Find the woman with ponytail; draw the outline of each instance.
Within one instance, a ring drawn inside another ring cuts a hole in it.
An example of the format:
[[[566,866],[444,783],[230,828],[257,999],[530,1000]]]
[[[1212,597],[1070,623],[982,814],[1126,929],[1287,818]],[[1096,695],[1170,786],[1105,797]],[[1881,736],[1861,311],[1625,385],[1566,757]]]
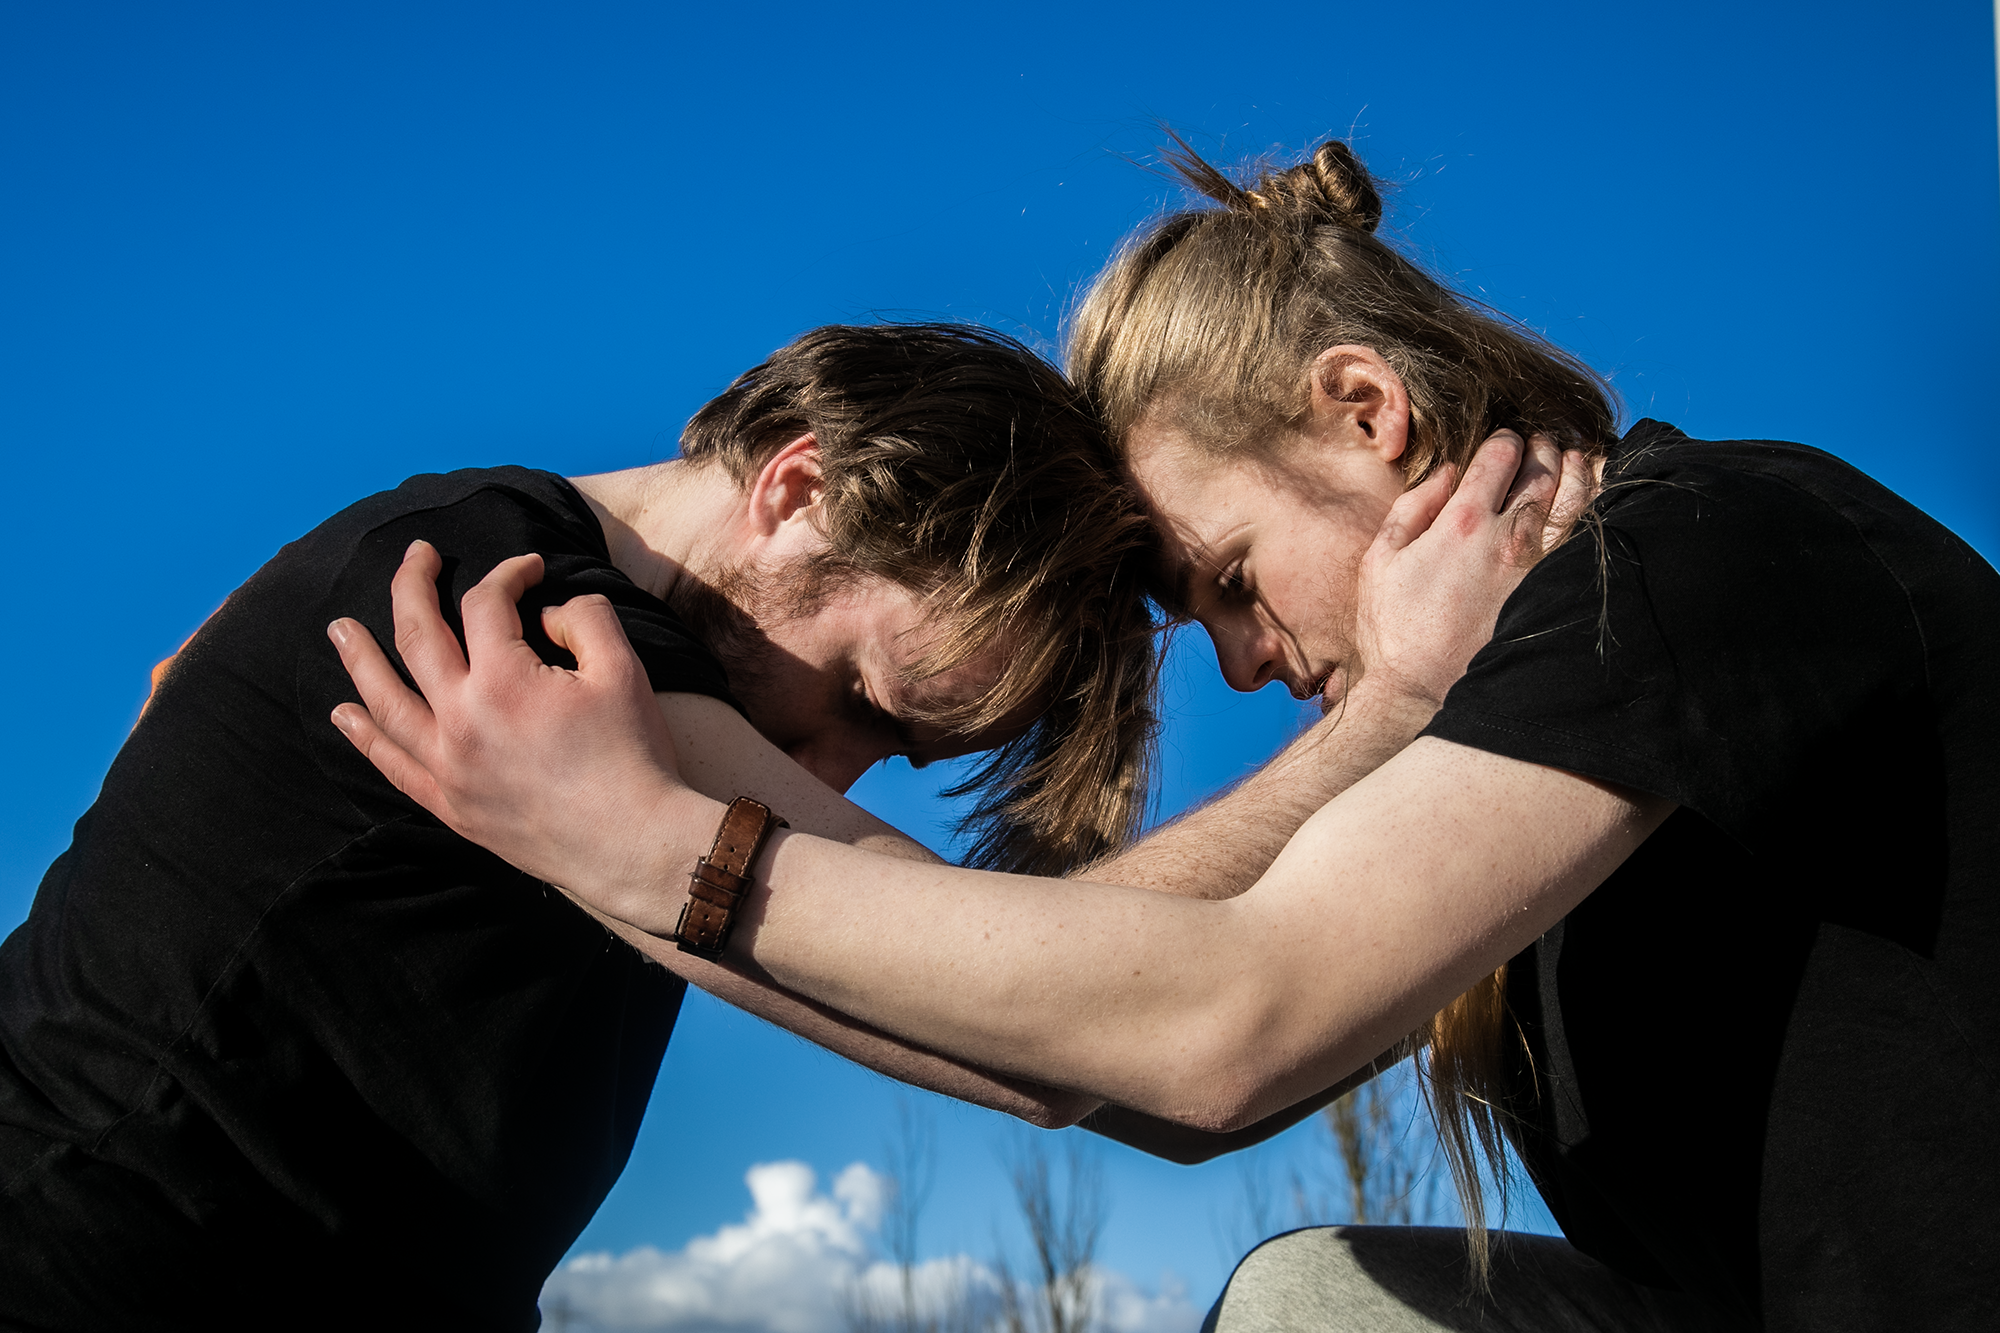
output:
[[[1114,861],[1065,882],[897,862],[798,833],[775,834],[730,953],[791,990],[946,1055],[1103,1099],[1091,1127],[1187,1160],[1256,1140],[1415,1049],[1472,1228],[1472,1254],[1421,1228],[1294,1232],[1252,1253],[1211,1316],[1214,1329],[1940,1329],[1990,1326],[2000,1208],[2000,1002],[1991,981],[2000,950],[2000,574],[1935,522],[1840,461],[1799,444],[1696,441],[1657,421],[1619,431],[1606,387],[1577,360],[1454,292],[1378,237],[1380,193],[1345,144],[1326,143],[1306,163],[1240,185],[1181,146],[1179,171],[1209,203],[1163,217],[1131,240],[1082,301],[1069,340],[1070,373],[1109,425],[1161,536],[1171,609],[1204,625],[1231,684],[1325,695],[1331,719],[1244,788]],[[576,635],[577,673],[521,675],[504,624],[468,633],[469,670],[432,609],[400,600],[402,634],[438,648],[423,707],[365,644],[346,656],[368,706],[336,719],[381,768],[457,830],[640,930],[666,935],[721,809],[680,784],[671,752],[643,738],[616,634]],[[1486,1236],[1476,1174],[1511,1143],[1569,1240]]]

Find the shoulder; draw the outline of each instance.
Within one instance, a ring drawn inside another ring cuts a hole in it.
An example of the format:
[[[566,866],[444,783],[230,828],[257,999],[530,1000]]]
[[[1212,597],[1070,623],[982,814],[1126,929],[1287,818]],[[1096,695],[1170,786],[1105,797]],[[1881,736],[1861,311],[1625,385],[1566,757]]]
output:
[[[658,688],[730,697],[721,666],[673,610],[614,565],[600,524],[588,501],[566,480],[553,474],[513,466],[413,477],[392,491],[372,497],[335,520],[347,537],[328,553],[339,566],[331,581],[331,597],[320,618],[336,613],[362,620],[385,643],[394,623],[389,584],[411,541],[421,538],[435,546],[444,560],[438,588],[444,618],[457,630],[460,599],[501,561],[532,552],[544,558],[544,576],[523,597],[520,608],[527,640],[547,662],[573,666],[569,655],[548,642],[540,626],[540,610],[588,593],[609,599]]]
[[[216,651],[226,640],[237,669],[264,657],[273,668],[290,663],[298,644],[311,641],[327,618],[343,613],[344,585],[381,585],[381,600],[386,604],[387,584],[411,539],[425,537],[451,555],[485,568],[508,556],[549,548],[608,558],[603,534],[586,502],[561,476],[520,467],[499,467],[412,476],[395,487],[353,502],[279,550],[235,591],[172,660],[171,676]]]
[[[1757,440],[1712,441],[1692,439],[1670,426],[1650,420],[1637,423],[1610,457],[1595,513],[1607,526],[1632,527],[1688,519],[1776,539],[1797,526],[1849,527],[1840,500],[1872,492],[1894,497],[1857,469],[1820,449],[1788,442]]]
[[[1769,773],[1836,736],[1876,699],[1919,691],[1925,678],[1925,647],[1917,610],[1886,551],[1896,533],[1921,533],[1937,526],[1850,466],[1820,451],[1776,441],[1696,441],[1657,423],[1641,423],[1614,454],[1590,522],[1528,574],[1501,612],[1493,637],[1448,696],[1431,734],[1670,797],[1734,829],[1752,794],[1774,787]]]
[[[337,514],[307,538],[325,535],[354,542],[391,526],[401,530],[421,528],[440,549],[452,542],[481,546],[529,536],[562,549],[609,558],[602,531],[587,502],[566,479],[551,473],[515,465],[412,476],[396,487],[364,499]],[[509,555],[540,547],[529,546],[509,551]]]
[[[281,549],[228,599],[231,606],[272,601],[301,608],[315,605],[348,579],[387,580],[412,539],[429,540],[452,563],[462,560],[486,568],[508,557],[536,551],[547,556],[566,552],[608,562],[608,549],[594,512],[568,482],[555,474],[513,466],[419,475],[348,505]]]
[[[1672,529],[1676,523],[1699,523],[1703,540],[1723,539],[1779,548],[1807,536],[1817,542],[1844,542],[1871,549],[1880,562],[1891,565],[1910,546],[1963,546],[1934,519],[1856,467],[1831,453],[1800,443],[1771,440],[1698,440],[1662,422],[1647,420],[1637,423],[1613,451],[1594,513],[1608,529]],[[1697,540],[1695,531],[1682,530],[1684,541]]]
[[[446,567],[439,594],[452,599],[446,615],[456,615],[456,599],[501,561],[529,553],[542,555],[547,563],[544,591],[558,593],[572,577],[625,583],[612,565],[602,529],[585,499],[564,479],[552,473],[511,466],[417,475],[343,509],[282,550],[230,600],[234,602],[279,600],[311,608],[316,622],[351,614],[376,628],[375,619],[388,623],[388,586],[412,541],[425,540],[439,551]]]
[[[1962,617],[1967,606],[2000,610],[2000,574],[1949,529],[1856,467],[1825,451],[1796,443],[1766,440],[1699,441],[1657,421],[1641,421],[1615,449],[1591,520],[1523,584],[1543,594],[1586,585],[1597,595],[1621,582],[1643,588],[1651,599],[1678,590],[1703,606],[1751,605],[1788,619],[1803,604],[1856,630],[1884,617],[1901,624]]]
[[[1731,619],[1727,608],[1789,620],[1807,603],[1824,602],[1823,612],[1870,610],[1899,618],[1907,612],[1894,563],[1909,544],[1951,538],[1939,525],[1857,469],[1826,452],[1800,444],[1760,440],[1712,441],[1692,439],[1662,422],[1641,421],[1611,454],[1599,498],[1571,538],[1527,576],[1513,610],[1585,599],[1606,610],[1624,596],[1643,600],[1650,614],[1676,603],[1696,619],[1721,627]]]

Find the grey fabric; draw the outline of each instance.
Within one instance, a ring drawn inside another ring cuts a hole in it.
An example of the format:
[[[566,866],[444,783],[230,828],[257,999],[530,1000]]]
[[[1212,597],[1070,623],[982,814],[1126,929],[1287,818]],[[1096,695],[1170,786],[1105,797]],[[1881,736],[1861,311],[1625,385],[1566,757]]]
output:
[[[1312,1228],[1280,1235],[1259,1245],[1240,1264],[1203,1326],[1203,1333],[1612,1333],[1712,1333],[1723,1328],[1687,1297],[1636,1285],[1557,1238],[1510,1232],[1494,1232],[1491,1295],[1473,1296],[1468,1281],[1464,1232],[1454,1228],[1353,1226]]]

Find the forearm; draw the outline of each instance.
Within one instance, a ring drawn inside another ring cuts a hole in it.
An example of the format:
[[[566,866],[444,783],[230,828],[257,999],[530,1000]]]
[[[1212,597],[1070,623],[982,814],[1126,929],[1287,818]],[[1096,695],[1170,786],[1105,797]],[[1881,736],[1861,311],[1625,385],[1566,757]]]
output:
[[[786,986],[906,1039],[1021,1078],[1055,1082],[1171,1119],[1216,1127],[1235,1116],[1233,1091],[1217,1087],[1212,1026],[1192,1011],[1234,1004],[1227,976],[1253,977],[1244,960],[1244,933],[1225,922],[1242,901],[1205,902],[1128,887],[1004,876],[946,866],[896,864],[814,838],[780,832],[762,863],[771,891],[751,898],[731,945],[732,959],[746,954]],[[720,809],[683,807],[688,824],[712,823]],[[1317,1086],[1297,1089],[1287,1102],[1310,1094]],[[1382,1046],[1356,1054],[1350,1069]]]
[[[741,795],[756,799],[781,815],[792,829],[896,858],[936,863],[942,860],[935,852],[835,792],[772,745],[730,706],[707,696],[664,693],[654,697],[671,735],[683,782],[704,795],[723,804]]]
[[[1409,743],[1434,712],[1424,702],[1367,688],[1365,680],[1344,702],[1255,774],[1224,795],[1156,832],[1127,852],[1086,871],[1088,879],[1203,898],[1231,898],[1253,884],[1308,817]],[[692,957],[650,934],[606,920],[629,941],[694,984],[723,1000],[890,1077],[1006,1113],[1043,1127],[1071,1124],[1100,1104],[1097,1100],[984,1070],[898,1040],[825,1006],[783,990],[747,962],[739,973]],[[724,704],[693,696],[661,696],[659,702],[673,732],[685,779],[713,801],[747,794],[781,811],[796,830],[875,852],[935,864],[936,855],[816,782],[767,747]],[[1230,1136],[1210,1135],[1133,1111],[1107,1107],[1100,1133],[1117,1126],[1134,1146],[1179,1160],[1199,1160],[1258,1141],[1311,1114],[1337,1091]]]
[[[661,965],[720,1000],[892,1079],[1015,1117],[1043,1129],[1072,1126],[1102,1104],[1098,1099],[983,1070],[907,1043],[782,988],[742,967],[737,971],[680,951],[674,944],[632,926],[594,913],[607,927]]]
[[[1322,943],[1303,994],[1286,995],[1283,966],[1272,972],[1270,916],[1257,910],[1258,890],[1229,901],[1205,901],[1126,886],[1039,879],[897,860],[792,830],[779,830],[758,862],[756,878],[769,886],[741,908],[730,946],[731,964],[766,973],[784,988],[904,1041],[1019,1079],[1062,1085],[1158,1117],[1211,1130],[1233,1130],[1305,1099],[1362,1065],[1402,1035],[1375,1022],[1355,1024],[1340,990],[1349,972]],[[684,788],[661,792],[638,821],[652,850],[637,858],[589,858],[613,877],[586,883],[578,895],[625,925],[662,937],[671,933],[682,895],[664,891],[679,869],[707,850],[724,807]],[[1282,934],[1287,953],[1323,933],[1309,915]],[[1281,1020],[1285,1007],[1312,1030],[1310,1056]],[[1327,1020],[1342,1030],[1328,1046]]]
[[[1222,794],[1151,833],[1127,851],[1094,864],[1074,877],[1209,899],[1233,898],[1255,883],[1308,818],[1412,742],[1434,714],[1434,705],[1412,695],[1373,688],[1365,677],[1346,699],[1256,772]]]
[[[672,942],[595,913],[606,925],[656,961],[717,998],[891,1078],[996,1110],[1045,1128],[1068,1126],[1099,1104],[1096,1100],[991,1073],[909,1044],[784,989],[747,962],[734,971],[680,951]],[[662,694],[656,700],[670,728],[687,782],[709,799],[725,802],[738,795],[750,796],[781,812],[792,828],[835,842],[908,861],[937,865],[937,854],[830,790],[769,745],[729,706],[702,696]],[[665,896],[676,903],[685,882],[665,886]]]
[[[1212,1131],[1236,1131],[1303,1101],[1367,1064],[1563,916],[1657,826],[1671,805],[1631,799],[1569,775],[1437,741],[1413,746],[1313,817],[1252,891],[1223,902],[1198,901],[1124,886],[1052,881],[886,861],[808,837],[779,834],[763,863],[768,892],[755,898],[737,940],[782,984],[907,1039],[987,1067],[1088,1092],[1114,1104]],[[673,819],[710,828],[720,809],[680,799]]]

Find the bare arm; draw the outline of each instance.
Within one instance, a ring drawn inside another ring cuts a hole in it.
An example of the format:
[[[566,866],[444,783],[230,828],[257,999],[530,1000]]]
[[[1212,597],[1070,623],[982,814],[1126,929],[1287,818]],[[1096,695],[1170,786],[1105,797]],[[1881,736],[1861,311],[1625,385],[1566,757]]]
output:
[[[894,860],[798,832],[780,833],[765,861],[773,892],[739,937],[763,966],[792,988],[921,1044],[1202,1128],[1232,1132],[1328,1089],[1519,948],[1600,881],[1666,814],[1568,775],[1429,740],[1410,747],[1315,816],[1249,895],[1210,903],[1117,886],[999,876]],[[514,605],[532,562],[507,562],[463,603],[474,673],[437,616],[429,579],[398,576],[398,638],[413,672],[451,717],[443,726],[365,642],[343,642],[343,653],[375,716],[346,705],[335,720],[401,787],[449,823],[633,926],[659,934],[672,925],[675,870],[702,849],[721,807],[679,784],[637,665],[607,604],[586,597],[547,615],[550,633],[578,654],[577,671],[546,667],[521,643]],[[1394,673],[1369,673],[1349,694],[1405,692]],[[1494,519],[1473,508],[1452,518],[1456,530]],[[1422,569],[1430,556],[1390,554],[1400,570]],[[425,616],[404,617],[405,593]]]
[[[582,905],[613,931],[659,963],[719,999],[891,1078],[1009,1114],[1046,1129],[1070,1125],[1098,1105],[1096,1099],[985,1071],[907,1043],[782,988],[754,966],[732,970],[679,951],[674,944]],[[719,802],[746,794],[784,812],[792,827],[882,855],[923,864],[940,863],[932,851],[837,794],[776,749],[733,708],[706,695],[664,694],[654,696],[688,785]]]
[[[934,864],[941,860],[933,851],[834,791],[775,747],[729,704],[704,695],[661,693],[654,699],[667,728],[682,779],[690,786],[722,802],[740,795],[750,796],[783,813],[790,825],[842,843],[898,858]]]
[[[1207,899],[1233,898],[1254,883],[1304,822],[1328,802],[1408,745],[1429,721],[1436,707],[1428,701],[1365,691],[1328,714],[1257,771],[1221,795],[1151,833],[1128,850],[1079,872],[1075,877]]]
[[[913,1043],[1022,1078],[1087,1092],[1119,1106],[1209,1131],[1234,1132],[1314,1096],[1353,1073],[1555,922],[1617,866],[1670,812],[1667,802],[1617,793],[1575,776],[1430,738],[1413,744],[1312,817],[1249,893],[1219,903],[1122,886],[994,874],[892,858],[793,830],[776,833],[758,869],[769,890],[753,902],[732,943],[787,988]],[[449,721],[404,687],[370,642],[349,664],[374,714],[343,713],[343,725],[398,785],[451,824],[505,847],[508,858],[637,929],[663,935],[675,920],[677,871],[705,849],[723,806],[678,782],[643,675],[608,604],[581,598],[545,618],[553,636],[577,655],[576,672],[547,667],[521,642],[514,606],[521,570],[508,562],[463,602],[473,672],[435,611],[416,620],[403,656]],[[421,573],[401,583],[435,598]]]
[[[1223,903],[1188,900],[1128,888],[987,875],[945,867],[893,868],[846,848],[781,834],[767,862],[770,890],[745,930],[748,952],[786,984],[895,1032],[990,1066],[1093,1092],[1112,1103],[1203,1129],[1232,1132],[1298,1103],[1354,1072],[1561,918],[1653,831],[1672,806],[1617,793],[1572,775],[1436,740],[1421,740],[1317,814],[1251,892]],[[681,798],[669,803],[696,828],[720,809]],[[893,911],[909,928],[881,937],[861,924]]]
[[[1106,1103],[1078,1122],[1085,1129],[1182,1165],[1195,1165],[1262,1143],[1311,1116],[1409,1056],[1409,1052],[1399,1045],[1319,1092],[1240,1129],[1225,1132],[1205,1130]]]

